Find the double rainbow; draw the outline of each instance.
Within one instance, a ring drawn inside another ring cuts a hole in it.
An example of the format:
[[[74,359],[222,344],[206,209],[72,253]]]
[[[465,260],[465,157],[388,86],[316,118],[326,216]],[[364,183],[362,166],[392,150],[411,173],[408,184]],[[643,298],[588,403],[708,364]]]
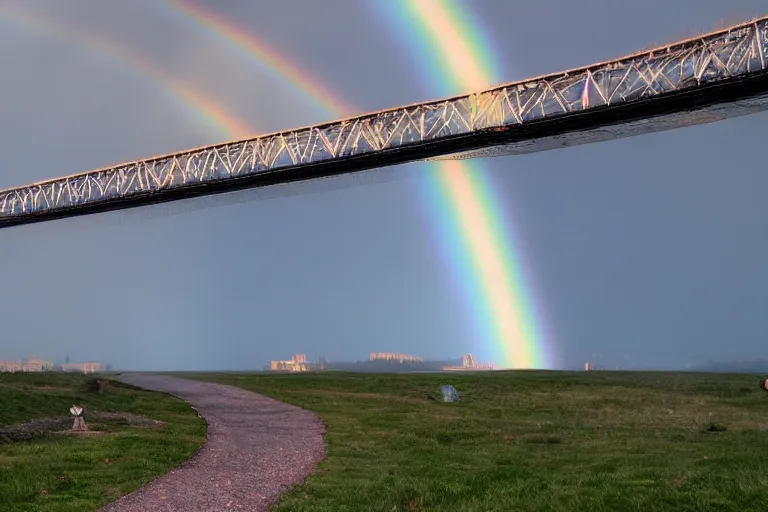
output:
[[[546,368],[552,365],[551,356],[533,305],[534,297],[526,281],[521,251],[517,250],[487,171],[478,160],[465,162],[449,161],[430,165],[426,197],[443,255],[452,269],[459,292],[465,298],[479,339],[474,341],[491,354],[503,368]],[[497,62],[472,13],[454,0],[370,0],[371,4],[396,32],[399,39],[407,43],[414,67],[432,82],[433,93],[449,95],[481,89],[500,81]],[[240,138],[254,135],[254,128],[228,112],[213,96],[192,87],[147,61],[100,38],[61,26],[38,12],[5,7],[0,9],[0,20],[43,31],[115,61],[157,84],[185,103],[189,110],[227,137]],[[309,101],[333,117],[348,116],[358,112],[308,73],[255,35],[214,11],[188,0],[170,0],[166,5],[179,20],[230,46],[275,76],[290,84]]]

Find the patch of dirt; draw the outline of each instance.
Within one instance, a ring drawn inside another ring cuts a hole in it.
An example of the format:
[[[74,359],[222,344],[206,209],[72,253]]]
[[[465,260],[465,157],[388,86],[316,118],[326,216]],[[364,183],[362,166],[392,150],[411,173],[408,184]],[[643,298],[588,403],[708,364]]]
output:
[[[115,383],[111,381],[97,378],[98,379],[92,379],[89,384],[89,389],[94,392],[102,393],[114,390],[116,387]]]
[[[86,415],[86,419],[90,418],[96,420],[125,420],[130,426],[146,428],[165,426],[164,422],[143,416],[130,413],[95,412]]]
[[[20,424],[5,426],[0,426],[0,444],[22,441],[50,433],[72,433],[71,429],[74,419],[70,416],[61,416],[57,417],[44,418]],[[131,413],[101,412],[85,412],[86,423],[92,420],[123,420],[131,427],[150,428],[163,426],[164,422]],[[87,435],[91,432],[100,432],[98,431],[87,431],[83,433]]]
[[[46,418],[35,420],[25,423],[10,426],[0,427],[0,444],[26,440],[36,436],[45,434],[49,432],[63,430],[71,427],[73,421],[70,417],[62,416],[60,417]]]
[[[51,434],[58,435],[68,435],[80,437],[87,437],[106,434],[104,433],[106,432],[97,430],[79,431],[66,430],[62,431],[51,432]]]

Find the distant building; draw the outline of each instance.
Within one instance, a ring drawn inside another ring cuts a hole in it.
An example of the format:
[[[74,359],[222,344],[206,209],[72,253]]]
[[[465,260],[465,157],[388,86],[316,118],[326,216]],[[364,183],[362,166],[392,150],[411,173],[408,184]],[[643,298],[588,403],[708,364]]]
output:
[[[51,371],[54,367],[54,363],[37,357],[33,357],[25,360],[23,371],[34,372]]]
[[[60,366],[55,365],[53,362],[36,357],[32,357],[25,360],[0,360],[0,372],[40,372],[55,371],[91,373],[98,373],[102,371],[102,364],[93,362],[79,363],[66,363]]]
[[[52,362],[36,357],[25,360],[0,360],[0,372],[9,372],[13,373],[18,372],[38,372],[51,371],[55,368]]]
[[[270,370],[275,371],[304,372],[309,371],[309,364],[307,361],[307,356],[304,354],[298,354],[292,356],[291,360],[287,361],[281,361],[273,360],[270,364]]]
[[[443,367],[443,371],[486,371],[493,370],[494,368],[493,364],[478,364],[475,358],[472,354],[467,354],[462,357],[462,366],[447,366]]]
[[[63,372],[80,372],[85,374],[98,373],[102,372],[102,364],[93,362],[87,362],[83,363],[66,363],[61,366]]]
[[[13,373],[22,371],[23,363],[21,360],[0,360],[0,372],[8,372]]]
[[[423,360],[419,357],[407,354],[397,353],[382,352],[380,353],[370,353],[370,361],[387,361],[408,362],[422,362]]]

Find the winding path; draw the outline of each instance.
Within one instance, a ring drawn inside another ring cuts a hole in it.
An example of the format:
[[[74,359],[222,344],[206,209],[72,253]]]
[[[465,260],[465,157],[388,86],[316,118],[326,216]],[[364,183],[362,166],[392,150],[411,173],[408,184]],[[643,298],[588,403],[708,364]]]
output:
[[[169,393],[179,397],[191,404],[208,423],[207,441],[197,455],[178,468],[101,509],[105,512],[161,512],[205,512],[243,510],[256,512],[267,511],[288,488],[304,480],[324,456],[323,425],[315,415],[308,411],[236,387],[159,375],[129,374],[119,377],[120,381],[147,389]]]

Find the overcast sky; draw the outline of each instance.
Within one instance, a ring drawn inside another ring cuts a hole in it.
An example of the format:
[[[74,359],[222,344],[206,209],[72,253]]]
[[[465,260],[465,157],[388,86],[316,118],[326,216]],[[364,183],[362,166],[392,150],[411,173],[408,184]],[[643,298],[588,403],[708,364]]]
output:
[[[492,343],[481,338],[439,254],[423,193],[425,166],[415,163],[390,173],[393,177],[409,171],[410,179],[371,179],[363,186],[296,195],[287,191],[215,208],[178,204],[0,230],[0,359],[37,355],[56,360],[99,360],[126,369],[248,369],[299,352],[341,360],[365,359],[369,351],[402,351],[433,359],[471,352],[484,361],[499,355]],[[762,357],[768,340],[768,176],[764,168],[766,113],[719,123],[551,152],[486,160],[509,224],[515,231],[560,367],[592,362],[602,367],[675,368],[703,361]],[[7,18],[0,6],[0,145],[2,188],[226,139],[226,134],[194,114],[166,90],[112,58],[46,29]],[[585,65],[766,13],[764,0],[649,0],[630,11],[609,0],[468,1],[497,51],[505,81]],[[328,115],[259,65],[155,0],[0,1],[42,13],[67,31],[105,38],[182,81],[211,94],[262,132],[328,120]],[[265,38],[360,109],[377,109],[428,99],[437,94],[423,76],[412,76],[413,64],[394,33],[363,0],[228,1],[208,3]]]

